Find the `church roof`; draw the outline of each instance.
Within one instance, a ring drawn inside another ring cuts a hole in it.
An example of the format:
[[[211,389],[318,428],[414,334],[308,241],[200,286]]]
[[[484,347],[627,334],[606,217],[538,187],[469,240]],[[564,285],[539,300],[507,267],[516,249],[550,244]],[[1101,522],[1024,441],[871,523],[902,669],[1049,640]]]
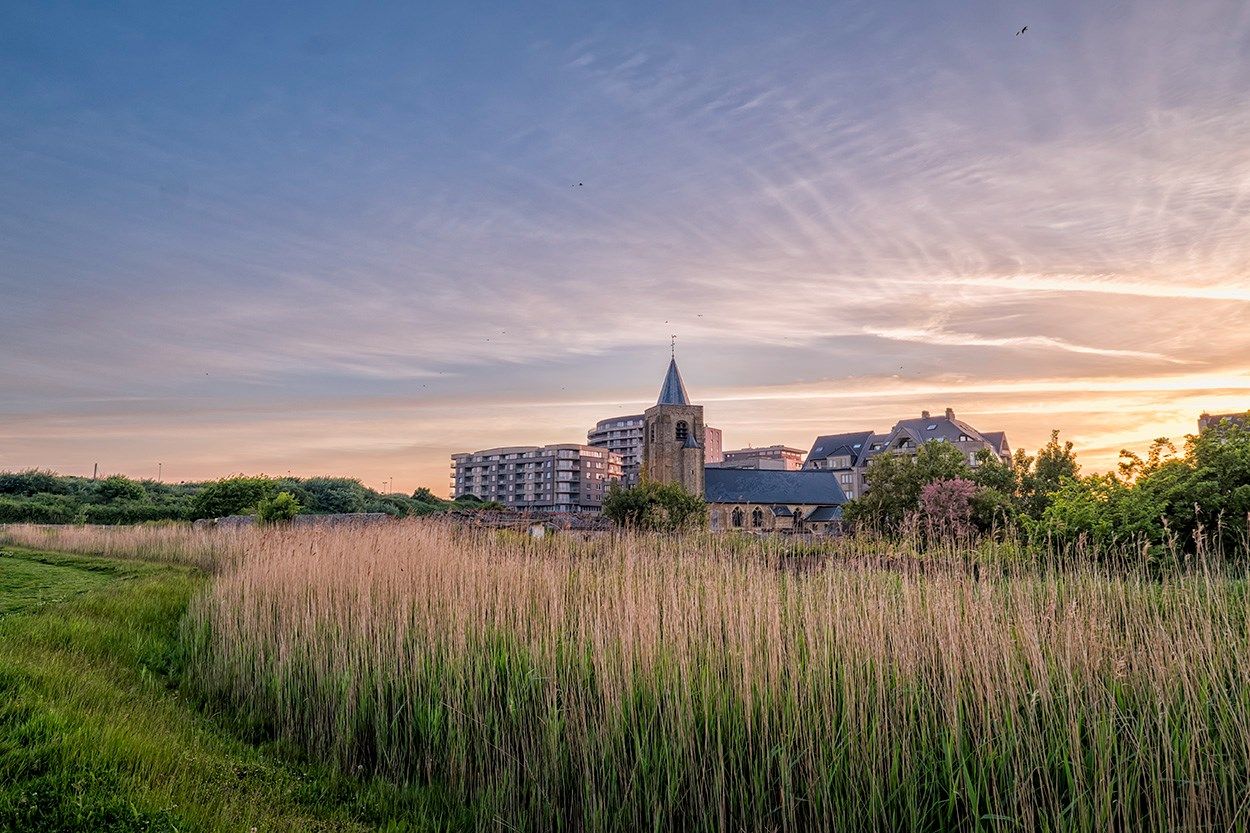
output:
[[[657,401],[656,405],[689,405],[690,401],[674,357],[672,358],[665,377],[664,382]]]
[[[826,505],[840,505],[846,502],[846,498],[833,473],[823,471],[764,470],[705,468],[705,498],[710,503],[748,503]]]

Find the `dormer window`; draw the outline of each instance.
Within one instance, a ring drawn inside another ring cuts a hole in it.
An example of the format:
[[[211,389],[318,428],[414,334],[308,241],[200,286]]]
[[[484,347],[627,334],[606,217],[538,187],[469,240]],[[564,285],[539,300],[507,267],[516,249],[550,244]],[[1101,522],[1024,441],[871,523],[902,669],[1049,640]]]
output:
[[[930,430],[931,431],[936,429],[936,424],[930,424],[926,426],[926,430]]]

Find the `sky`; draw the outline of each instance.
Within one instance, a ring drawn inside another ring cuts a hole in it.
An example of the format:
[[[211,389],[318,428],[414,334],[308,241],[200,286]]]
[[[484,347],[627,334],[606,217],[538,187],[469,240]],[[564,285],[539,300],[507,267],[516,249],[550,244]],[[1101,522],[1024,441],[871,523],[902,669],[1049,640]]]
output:
[[[807,449],[817,434],[871,428],[948,407],[979,430],[1006,430],[1013,447],[1035,449],[1060,428],[1090,472],[1113,467],[1119,450],[1195,431],[1198,413],[1250,409],[1250,5],[1243,0],[995,2],[266,4],[138,2],[72,4],[7,0],[0,11],[0,471],[40,466],[68,474],[117,473],[176,481],[243,473],[357,475],[368,485],[447,490],[450,453],[496,446],[582,441],[597,419],[639,412],[656,400],[674,335],[685,384],[729,448],[782,443]]]

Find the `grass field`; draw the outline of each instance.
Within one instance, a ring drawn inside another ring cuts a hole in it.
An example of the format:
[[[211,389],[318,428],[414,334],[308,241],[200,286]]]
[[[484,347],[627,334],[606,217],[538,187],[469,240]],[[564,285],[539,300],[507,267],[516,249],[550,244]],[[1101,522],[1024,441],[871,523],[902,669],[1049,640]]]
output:
[[[839,541],[824,554],[783,541],[756,541],[724,536],[553,538],[541,540],[409,523],[365,530],[258,531],[214,540],[183,530],[67,530],[55,534],[57,546],[122,554],[166,544],[165,559],[208,565],[214,575],[200,587],[179,568],[146,566],[186,582],[187,615],[163,617],[161,646],[177,645],[177,670],[153,672],[152,680],[179,678],[200,706],[169,723],[205,726],[203,713],[224,716],[247,739],[271,739],[340,773],[395,790],[347,816],[370,823],[417,814],[423,823],[506,830],[1224,830],[1250,827],[1250,608],[1243,567],[1191,566],[1162,575],[1085,564],[1031,564],[1010,548],[926,552],[869,541]],[[163,779],[130,781],[153,813],[180,801]],[[277,793],[265,805],[308,813],[300,793],[266,777]],[[97,587],[56,605],[86,605],[107,591]],[[49,540],[48,532],[11,529],[10,538]],[[266,754],[226,738],[227,754]],[[476,813],[452,815],[431,794]],[[123,653],[126,668],[145,667],[140,655]],[[329,807],[352,791],[341,790],[315,807]],[[166,683],[155,684],[157,699],[171,696]]]
[[[278,744],[250,744],[231,731],[228,716],[208,717],[179,692],[180,622],[192,593],[205,581],[190,569],[128,561],[52,554],[8,547],[0,558],[0,831],[336,831],[444,829],[461,825],[463,818],[432,800],[430,794],[341,776],[330,768],[301,764]]]

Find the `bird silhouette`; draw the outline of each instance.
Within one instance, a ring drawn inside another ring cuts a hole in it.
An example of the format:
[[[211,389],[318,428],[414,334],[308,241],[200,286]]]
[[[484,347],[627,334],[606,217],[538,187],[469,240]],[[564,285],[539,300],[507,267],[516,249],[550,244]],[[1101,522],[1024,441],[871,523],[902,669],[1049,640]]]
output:
[[[1026,25],[1014,34],[1018,36],[1022,35],[1024,32],[1028,30],[1028,26]]]

